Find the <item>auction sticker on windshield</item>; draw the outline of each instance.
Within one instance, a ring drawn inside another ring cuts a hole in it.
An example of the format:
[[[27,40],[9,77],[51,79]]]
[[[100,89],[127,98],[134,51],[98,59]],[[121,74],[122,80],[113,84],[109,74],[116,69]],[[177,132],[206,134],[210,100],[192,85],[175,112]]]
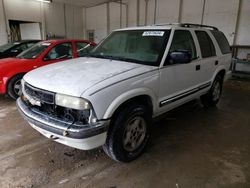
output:
[[[163,36],[164,35],[164,31],[144,31],[142,35],[143,36]]]

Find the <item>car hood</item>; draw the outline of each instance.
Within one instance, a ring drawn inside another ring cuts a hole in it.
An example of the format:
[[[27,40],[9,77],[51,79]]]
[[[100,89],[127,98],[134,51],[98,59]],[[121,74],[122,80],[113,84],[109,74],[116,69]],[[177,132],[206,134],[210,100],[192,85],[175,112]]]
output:
[[[5,59],[1,59],[0,62],[0,66],[10,65],[8,64],[15,62],[16,62],[17,59],[15,58],[3,58]]]
[[[120,79],[124,79],[124,75],[136,70],[136,74],[140,74],[142,72],[147,70],[144,69],[150,69],[151,66],[148,66],[120,61],[106,59],[94,58],[89,58],[85,57],[83,58],[79,58],[45,66],[41,68],[32,71],[25,75],[24,80],[31,85],[38,88],[45,90],[68,95],[80,97],[82,93],[95,86],[104,82],[111,78],[114,80],[119,81]]]
[[[15,65],[23,62],[25,62],[32,61],[27,59],[12,58],[3,58],[5,59],[1,59],[0,62],[0,67],[8,67],[6,66],[14,68],[12,67],[15,66]]]

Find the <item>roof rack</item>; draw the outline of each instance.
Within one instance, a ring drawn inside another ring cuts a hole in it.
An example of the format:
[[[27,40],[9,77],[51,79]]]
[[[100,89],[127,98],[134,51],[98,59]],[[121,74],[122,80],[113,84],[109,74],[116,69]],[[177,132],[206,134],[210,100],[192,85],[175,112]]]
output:
[[[181,26],[181,23],[158,23],[160,24],[155,24],[152,26],[158,26],[171,25]]]
[[[218,30],[216,31],[220,30],[216,27],[207,25],[198,24],[186,23],[163,23],[159,24],[155,24],[155,26],[160,26],[169,25],[173,25],[181,27],[199,27],[203,28],[201,27],[205,28],[209,28],[214,30]]]
[[[207,25],[196,24],[188,23],[181,23],[180,26],[183,27],[201,27],[210,28],[214,30],[220,30],[216,27]]]

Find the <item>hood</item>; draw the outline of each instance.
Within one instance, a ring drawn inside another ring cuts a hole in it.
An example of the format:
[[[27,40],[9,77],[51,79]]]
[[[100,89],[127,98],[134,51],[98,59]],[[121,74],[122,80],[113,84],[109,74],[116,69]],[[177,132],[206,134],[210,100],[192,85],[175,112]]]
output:
[[[15,62],[16,60],[16,58],[3,58],[5,59],[1,59],[0,62],[0,66],[9,65],[11,63]]]
[[[26,62],[31,61],[30,59],[26,59],[12,58],[4,58],[0,60],[0,67],[6,67],[6,66],[14,68],[12,67],[22,62]]]
[[[32,71],[25,75],[24,80],[31,85],[38,88],[53,92],[60,93],[68,95],[80,97],[82,93],[96,85],[102,83],[102,82],[115,77],[117,81],[122,78],[122,75],[131,71],[137,70],[141,67],[150,67],[138,64],[106,59],[90,58],[85,57],[83,58],[79,58],[66,61],[49,65]]]

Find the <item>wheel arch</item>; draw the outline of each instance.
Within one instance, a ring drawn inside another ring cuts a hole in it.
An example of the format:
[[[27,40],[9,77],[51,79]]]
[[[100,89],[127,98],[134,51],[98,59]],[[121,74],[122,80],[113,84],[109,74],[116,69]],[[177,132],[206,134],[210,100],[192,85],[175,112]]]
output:
[[[156,104],[156,98],[152,91],[149,91],[151,90],[144,88],[140,88],[142,89],[137,89],[124,93],[113,100],[114,101],[110,104],[105,113],[103,119],[108,119],[112,117],[124,107],[130,103],[135,102],[139,104],[146,104],[150,109],[153,114],[156,108],[157,107],[153,104]]]
[[[226,74],[226,68],[223,66],[222,66],[216,70],[213,76],[212,82],[213,81],[214,81],[217,75],[221,75],[223,79],[224,79],[224,78]]]
[[[11,80],[15,77],[21,75],[23,76],[27,73],[25,72],[20,72],[22,73],[18,73],[8,77],[8,79],[5,86],[6,88],[5,87],[6,91],[7,93],[8,86]]]
[[[223,79],[224,79],[226,72],[226,70],[225,69],[221,69],[217,74],[218,76],[219,74],[222,78]]]

